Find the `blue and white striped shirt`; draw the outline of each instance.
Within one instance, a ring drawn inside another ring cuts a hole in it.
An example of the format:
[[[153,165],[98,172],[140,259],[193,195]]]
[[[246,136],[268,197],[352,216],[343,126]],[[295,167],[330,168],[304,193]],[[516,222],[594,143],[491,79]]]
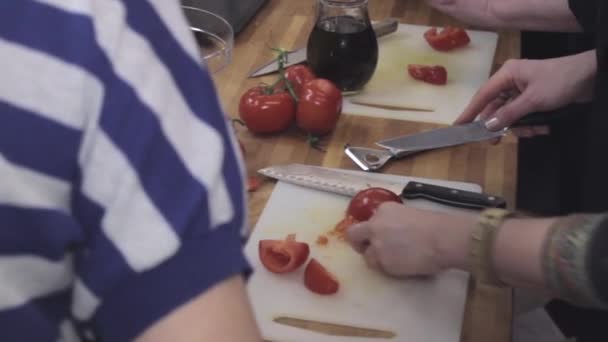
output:
[[[234,150],[235,141],[222,113],[210,77],[200,65],[198,52],[177,0],[1,0],[0,5],[0,341],[73,341],[95,339],[114,342],[133,339],[158,319],[216,283],[248,268],[241,246],[244,217],[243,167]]]

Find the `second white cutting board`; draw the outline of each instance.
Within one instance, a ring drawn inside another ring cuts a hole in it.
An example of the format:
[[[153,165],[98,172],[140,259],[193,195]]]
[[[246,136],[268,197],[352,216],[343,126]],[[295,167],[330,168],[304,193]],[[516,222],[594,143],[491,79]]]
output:
[[[329,231],[343,216],[350,198],[280,182],[276,186],[246,246],[246,253],[255,271],[248,284],[248,290],[258,323],[266,340],[281,342],[335,342],[358,341],[362,342],[379,341],[378,339],[331,336],[274,323],[271,319],[283,315],[297,318],[376,329],[387,330],[397,334],[391,341],[440,342],[458,342],[460,337],[467,288],[468,274],[460,271],[448,271],[432,279],[422,280],[389,278],[368,268],[362,258],[343,241],[331,237],[328,246],[318,246],[315,242],[319,234]],[[258,257],[258,242],[262,239],[284,239],[288,233],[296,233],[297,240],[309,243],[312,257],[316,258],[338,277],[340,284],[340,292],[331,296],[320,296],[309,291],[303,284],[303,267],[291,274],[277,275],[265,270]],[[481,190],[479,186],[472,184],[377,174],[371,176],[400,181],[405,185],[410,179],[477,192]],[[415,207],[459,213],[463,211],[421,200],[414,200],[407,203]]]
[[[432,49],[422,35],[431,27],[418,25],[400,24],[398,31],[379,40],[379,61],[375,74],[362,93],[353,97],[345,97],[343,112],[348,114],[444,124],[451,124],[465,107],[478,89],[488,78],[491,71],[498,38],[496,33],[490,32],[467,30],[472,42],[468,46],[448,52],[440,52]],[[431,85],[413,79],[408,75],[407,64],[443,65],[448,70],[448,83],[444,86]],[[354,104],[351,99],[387,106],[412,107],[432,111],[398,110],[389,110]]]

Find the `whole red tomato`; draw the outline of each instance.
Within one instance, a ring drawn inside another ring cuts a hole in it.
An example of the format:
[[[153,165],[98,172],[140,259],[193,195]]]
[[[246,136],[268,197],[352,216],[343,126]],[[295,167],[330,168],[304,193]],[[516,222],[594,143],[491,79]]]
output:
[[[300,64],[298,65],[291,66],[286,70],[285,75],[286,79],[289,80],[294,89],[295,94],[300,98],[302,91],[303,86],[310,81],[314,80],[316,77],[309,67],[305,65]]]
[[[294,120],[296,106],[294,100],[287,92],[283,91],[276,92],[265,87],[259,86],[250,89],[242,95],[239,105],[239,110],[240,116],[249,130],[255,133],[277,133],[286,130]]]
[[[334,128],[338,120],[342,110],[342,95],[339,89],[331,82],[325,79],[315,79],[305,84],[302,89],[296,114],[296,122],[299,127],[308,133],[315,135],[323,135],[331,132]]]
[[[391,201],[393,202],[402,203],[401,198],[391,191],[381,188],[368,188],[370,189],[363,190],[356,194],[350,202],[346,213],[358,221],[367,221],[375,212],[382,203]]]

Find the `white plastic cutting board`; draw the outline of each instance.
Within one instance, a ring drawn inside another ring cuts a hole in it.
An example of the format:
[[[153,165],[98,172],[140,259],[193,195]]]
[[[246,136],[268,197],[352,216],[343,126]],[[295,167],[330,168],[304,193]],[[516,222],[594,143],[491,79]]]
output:
[[[353,97],[379,105],[424,109],[433,111],[389,110],[353,104],[349,97],[345,98],[343,112],[348,114],[446,124],[451,124],[462,111],[482,84],[488,79],[491,71],[498,38],[497,33],[467,30],[472,42],[468,46],[448,52],[441,52],[433,50],[424,39],[423,34],[430,27],[405,24],[400,24],[398,31],[379,40],[379,61],[375,74],[362,93]],[[445,66],[448,72],[448,83],[444,86],[431,85],[412,79],[407,72],[407,64],[427,64]]]
[[[318,246],[315,242],[318,235],[330,230],[343,216],[350,198],[280,182],[276,186],[246,246],[246,253],[255,271],[248,284],[248,289],[258,323],[266,340],[281,342],[309,342],[384,341],[378,339],[331,336],[273,323],[272,318],[282,315],[325,322],[392,331],[398,335],[389,341],[438,342],[458,342],[460,337],[467,288],[468,274],[460,271],[448,271],[432,279],[421,280],[389,278],[368,268],[361,256],[354,252],[347,244],[332,237],[327,246]],[[260,239],[284,239],[288,233],[296,233],[298,241],[308,242],[311,248],[311,254],[336,275],[340,282],[340,292],[331,296],[321,296],[308,291],[303,284],[304,266],[293,273],[284,275],[275,275],[264,268],[259,259],[257,246]],[[410,179],[477,192],[481,190],[479,186],[472,184],[377,174],[372,175],[376,177],[401,181],[405,184]],[[407,205],[462,214],[462,210],[450,208],[422,200],[413,200]]]

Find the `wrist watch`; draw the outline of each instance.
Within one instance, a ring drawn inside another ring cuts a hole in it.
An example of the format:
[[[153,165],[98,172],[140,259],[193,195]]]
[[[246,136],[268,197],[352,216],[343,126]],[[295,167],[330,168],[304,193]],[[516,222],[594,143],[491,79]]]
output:
[[[494,241],[498,231],[504,220],[512,215],[512,212],[506,210],[494,208],[490,208],[483,211],[480,216],[477,224],[471,236],[470,264],[473,276],[481,283],[497,287],[507,287],[507,285],[501,281],[495,271],[493,263],[493,251]]]

